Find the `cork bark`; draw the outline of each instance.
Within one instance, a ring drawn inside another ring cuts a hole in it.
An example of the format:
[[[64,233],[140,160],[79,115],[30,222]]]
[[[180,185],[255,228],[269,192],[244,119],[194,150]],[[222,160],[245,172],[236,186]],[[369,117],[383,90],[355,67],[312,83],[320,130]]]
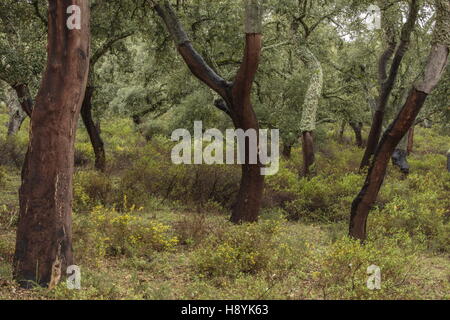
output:
[[[88,76],[90,46],[89,5],[88,0],[50,0],[48,14],[48,58],[47,65],[36,100],[31,119],[30,141],[22,173],[22,183],[20,189],[20,210],[14,261],[14,277],[24,287],[30,287],[33,283],[44,286],[55,285],[68,266],[73,264],[72,243],[72,184],[75,134]],[[66,22],[70,15],[67,12],[68,6],[77,5],[81,10],[81,28],[69,29]]]

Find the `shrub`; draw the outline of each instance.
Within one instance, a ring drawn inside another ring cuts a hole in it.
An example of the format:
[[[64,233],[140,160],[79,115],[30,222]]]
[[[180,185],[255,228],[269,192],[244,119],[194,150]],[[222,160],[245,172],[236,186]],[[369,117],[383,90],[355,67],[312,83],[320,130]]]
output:
[[[164,224],[146,217],[143,214],[143,208],[136,209],[135,205],[128,208],[125,200],[123,206],[125,208],[123,212],[119,212],[114,209],[110,209],[100,206],[95,207],[89,215],[75,215],[75,238],[78,239],[77,244],[80,248],[78,252],[81,252],[88,257],[95,257],[99,258],[108,255],[126,255],[130,257],[137,256],[148,256],[154,251],[159,251],[170,250],[178,244],[178,239],[171,234],[170,226]]]
[[[448,236],[450,232],[449,215],[448,208],[443,200],[440,200],[437,192],[430,190],[428,192],[415,194],[407,199],[396,197],[384,207],[377,212],[374,212],[369,218],[369,227],[371,232],[380,234],[388,237],[400,233],[407,233],[410,237],[418,242],[425,242],[426,247],[429,249],[442,252],[450,252],[450,239]]]
[[[96,205],[106,205],[110,204],[114,201],[113,186],[110,177],[103,173],[92,170],[85,171],[77,171],[74,178],[74,210],[79,212],[84,211],[88,211]]]
[[[194,254],[193,260],[194,268],[204,276],[213,277],[235,277],[242,273],[247,273],[254,274],[267,268],[274,256],[276,245],[275,236],[280,232],[280,220],[268,220],[256,224],[232,225],[221,233],[217,233],[207,238],[199,249]]]
[[[131,202],[144,205],[151,195],[160,197],[164,200],[180,200],[188,204],[194,204],[209,211],[211,203],[219,204],[224,207],[230,207],[239,186],[240,171],[236,166],[220,165],[203,165],[199,166],[189,165],[173,165],[170,157],[172,143],[165,138],[158,136],[153,139],[142,151],[141,157],[125,172],[120,182],[119,194],[128,196]]]
[[[415,294],[412,282],[413,277],[417,272],[417,258],[413,250],[399,249],[398,244],[408,238],[404,235],[398,235],[392,238],[387,238],[382,241],[367,241],[363,246],[359,241],[344,237],[340,239],[330,246],[318,251],[313,249],[311,256],[314,261],[310,276],[319,294],[325,299],[383,299],[395,297],[397,299],[414,298]],[[368,277],[367,268],[372,265],[379,266],[381,273],[381,290],[369,290],[367,286]]]
[[[363,177],[355,173],[351,173],[336,175],[319,175],[309,179],[303,178],[299,178],[297,174],[285,167],[282,167],[277,175],[268,177],[265,194],[265,204],[273,208],[280,207],[286,212],[289,219],[294,220],[329,222],[343,221],[348,219],[349,209],[354,197],[357,193],[358,188],[362,183]]]
[[[200,244],[211,232],[215,231],[215,227],[219,226],[213,226],[207,218],[205,214],[191,214],[185,216],[179,220],[174,223],[174,227],[175,233],[179,239],[180,244],[191,246],[196,246]]]

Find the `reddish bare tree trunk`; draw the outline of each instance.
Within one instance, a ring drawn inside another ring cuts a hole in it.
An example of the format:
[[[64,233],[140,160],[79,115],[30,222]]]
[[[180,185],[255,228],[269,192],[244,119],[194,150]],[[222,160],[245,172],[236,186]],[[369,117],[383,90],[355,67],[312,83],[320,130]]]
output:
[[[74,142],[78,119],[86,87],[89,65],[90,34],[89,25],[89,5],[87,0],[60,0],[49,2],[48,27],[48,61],[31,119],[30,142],[22,174],[22,184],[20,190],[20,212],[14,261],[14,277],[23,287],[30,287],[33,282],[44,286],[57,284],[69,265],[73,265],[72,242],[72,186],[74,147]],[[81,10],[81,29],[69,29],[66,22],[70,16],[67,12],[68,6],[77,5]]]
[[[421,81],[415,84],[409,94],[406,102],[394,121],[385,132],[375,153],[374,158],[369,169],[364,186],[352,204],[349,228],[349,232],[350,236],[362,240],[366,240],[366,227],[368,215],[371,208],[375,202],[384,179],[388,163],[395,149],[401,140],[408,132],[412,126],[426,99],[436,86],[444,73],[448,60],[450,42],[449,38],[450,4],[447,0],[436,0],[437,11],[436,12],[436,21],[431,49]]]
[[[251,103],[251,92],[255,75],[259,65],[262,43],[261,28],[262,20],[260,0],[245,0],[246,13],[245,26],[245,48],[243,61],[233,83],[227,82],[215,72],[195,50],[168,1],[165,0],[154,4],[154,8],[163,20],[177,46],[179,52],[192,73],[194,75],[221,96],[223,100],[216,101],[216,107],[228,114],[233,121],[235,128],[245,130],[254,129],[258,137],[259,133],[258,122]],[[248,163],[250,148],[249,143],[245,143],[246,163],[242,165],[242,174],[240,187],[230,220],[235,223],[258,221],[264,182],[264,178],[261,173],[262,166],[258,154],[256,164]]]
[[[237,75],[231,90],[231,101],[227,102],[230,109],[232,118],[236,129],[242,129],[246,131],[253,128],[259,138],[259,124],[251,103],[251,91],[255,75],[258,68],[262,44],[260,33],[247,33],[243,62]],[[264,184],[264,177],[261,173],[262,166],[260,162],[259,156],[257,156],[257,164],[249,164],[250,143],[246,143],[245,147],[246,163],[242,165],[242,173],[241,182],[235,205],[232,212],[231,221],[235,223],[246,222],[254,222],[258,220]]]
[[[104,145],[103,141],[101,137],[98,129],[92,118],[92,97],[94,92],[94,88],[90,86],[87,86],[81,110],[82,119],[87,131],[94,151],[95,159],[95,168],[100,171],[105,171],[106,167],[106,159]]]
[[[367,218],[370,210],[377,197],[385,176],[387,165],[397,145],[413,123],[427,96],[426,93],[413,89],[410,94],[406,103],[394,122],[385,133],[375,154],[374,159],[370,168],[364,185],[358,196],[355,199],[352,205],[349,232],[352,237],[363,240],[366,240],[366,228]]]
[[[310,169],[312,165],[313,165],[315,161],[314,144],[313,136],[312,132],[307,131],[302,133],[302,144],[303,162],[304,162],[302,175],[306,177],[310,175]]]
[[[382,131],[384,116],[386,107],[397,77],[399,68],[405,54],[408,49],[410,41],[410,37],[415,25],[419,8],[419,1],[415,0],[411,0],[409,8],[409,16],[402,28],[400,41],[392,61],[389,71],[389,76],[386,72],[388,62],[393,54],[396,46],[395,40],[392,40],[384,53],[380,56],[378,68],[379,70],[380,95],[377,101],[377,107],[373,117],[372,124],[363,158],[360,165],[361,170],[365,167],[369,166],[371,158],[374,154],[379,142]]]

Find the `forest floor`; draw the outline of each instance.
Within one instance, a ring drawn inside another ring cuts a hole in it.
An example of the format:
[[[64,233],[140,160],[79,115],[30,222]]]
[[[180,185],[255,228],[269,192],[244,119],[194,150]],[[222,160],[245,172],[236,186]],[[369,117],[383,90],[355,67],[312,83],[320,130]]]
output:
[[[376,207],[372,212],[368,227],[370,238],[364,247],[347,237],[347,220],[352,200],[361,186],[364,177],[356,171],[362,150],[355,147],[349,131],[340,142],[335,134],[337,128],[317,133],[318,153],[315,178],[299,179],[297,172],[301,166],[300,147],[294,148],[292,159],[282,161],[279,174],[268,178],[261,219],[257,224],[235,226],[228,222],[229,205],[234,194],[239,174],[238,168],[200,169],[191,175],[192,167],[173,169],[167,158],[167,141],[159,138],[147,143],[136,133],[128,120],[105,123],[103,133],[110,163],[106,174],[100,174],[92,170],[92,153],[83,127],[78,132],[74,209],[74,248],[77,264],[81,269],[81,290],[69,290],[63,282],[52,290],[40,288],[24,291],[12,280],[12,268],[18,207],[17,191],[20,184],[20,161],[10,158],[23,157],[23,148],[26,144],[26,126],[13,142],[1,141],[3,150],[9,150],[9,159],[0,159],[0,299],[450,299],[450,175],[445,170],[445,152],[450,148],[448,136],[436,130],[417,128],[414,153],[410,156],[411,173],[407,178],[391,166]],[[367,289],[367,268],[373,264],[381,268],[381,290]],[[205,189],[214,184],[214,189]]]

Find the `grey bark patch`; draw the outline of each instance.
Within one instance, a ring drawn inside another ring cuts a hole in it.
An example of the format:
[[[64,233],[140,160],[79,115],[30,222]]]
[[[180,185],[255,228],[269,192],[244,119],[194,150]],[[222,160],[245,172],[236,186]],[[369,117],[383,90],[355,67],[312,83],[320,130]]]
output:
[[[262,33],[262,9],[261,0],[245,0],[245,34],[258,34]]]
[[[436,86],[445,70],[448,60],[449,49],[446,45],[440,44],[435,44],[432,49],[428,58],[428,62],[426,67],[424,73],[422,80],[415,85],[416,89],[425,93],[430,94]]]

